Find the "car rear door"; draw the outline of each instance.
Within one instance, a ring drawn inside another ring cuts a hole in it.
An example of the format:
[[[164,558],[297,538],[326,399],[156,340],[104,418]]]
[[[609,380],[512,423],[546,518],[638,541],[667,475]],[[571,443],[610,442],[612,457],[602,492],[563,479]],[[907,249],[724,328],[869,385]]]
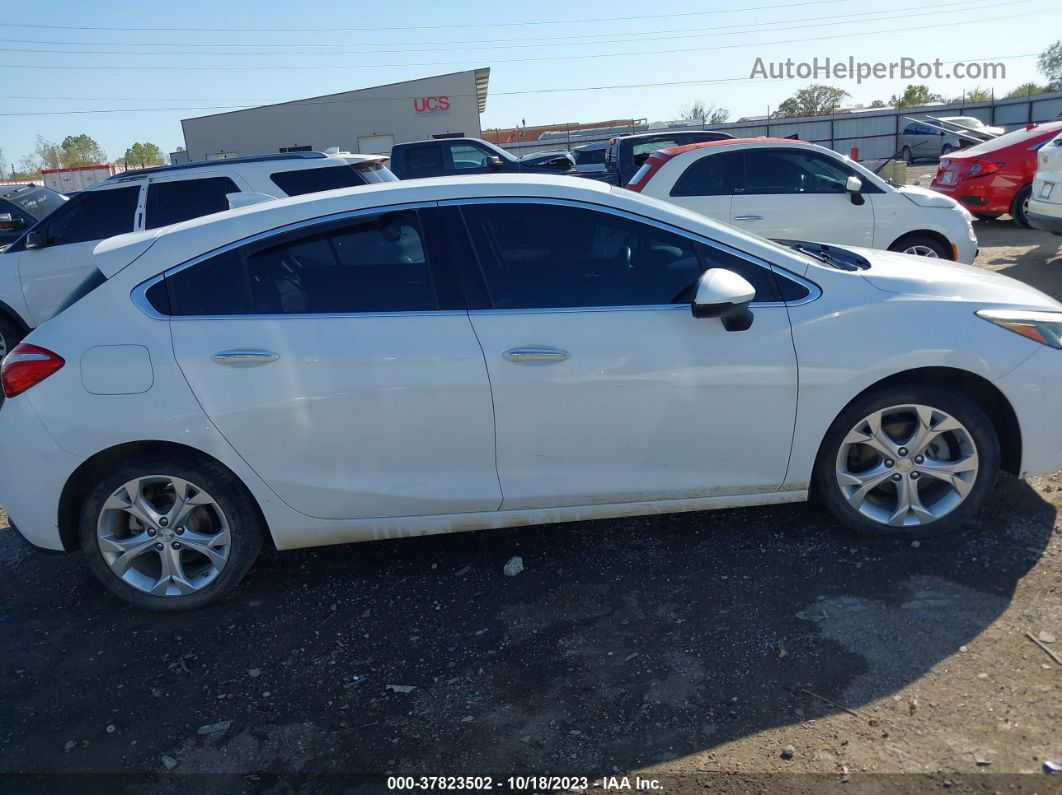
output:
[[[495,465],[494,424],[490,387],[481,351],[449,267],[445,247],[435,246],[425,230],[434,223],[432,207],[409,207],[352,214],[339,222],[267,235],[209,256],[165,277],[174,349],[178,363],[205,412],[244,459],[287,504],[301,513],[326,520],[496,511],[501,500]]]
[[[875,211],[874,201],[865,201],[862,205],[853,204],[845,186],[847,178],[855,173],[839,160],[806,147],[757,147],[744,150],[745,171],[744,184],[736,189],[731,204],[731,221],[735,226],[771,239],[793,239],[871,247],[874,239]],[[866,194],[881,193],[874,185],[865,185]]]
[[[504,497],[503,510],[636,502],[773,491],[783,482],[795,420],[797,372],[788,316],[768,268],[721,246],[708,246],[642,219],[591,205],[514,199],[465,203],[448,230],[468,229],[475,252],[457,253],[472,300],[485,307],[469,311],[491,377],[497,430],[497,469]],[[728,333],[719,321],[693,318],[689,304],[698,278],[706,267],[729,267],[748,277],[758,289],[754,323],[747,332]]]

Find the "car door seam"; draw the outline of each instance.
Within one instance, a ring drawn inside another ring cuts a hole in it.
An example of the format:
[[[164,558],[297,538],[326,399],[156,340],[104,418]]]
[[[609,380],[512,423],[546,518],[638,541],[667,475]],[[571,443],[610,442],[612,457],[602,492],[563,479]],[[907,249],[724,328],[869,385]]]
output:
[[[500,472],[498,464],[498,427],[493,386],[484,348],[472,320],[470,312],[466,310],[465,314],[480,350],[491,399],[492,411],[493,432],[495,473],[498,484],[500,499],[495,511],[501,510],[505,498],[500,476]]]

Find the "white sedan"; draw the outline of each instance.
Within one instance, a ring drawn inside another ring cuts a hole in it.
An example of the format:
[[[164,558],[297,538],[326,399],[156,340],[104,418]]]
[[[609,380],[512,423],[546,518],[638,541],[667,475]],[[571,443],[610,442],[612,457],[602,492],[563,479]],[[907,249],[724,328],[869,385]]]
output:
[[[796,140],[762,138],[729,140],[674,147],[653,153],[626,188],[665,200],[764,237],[809,240],[887,250],[970,263],[975,260],[978,245],[971,214],[957,200],[926,188],[893,184],[850,159],[827,148]]]
[[[814,494],[850,529],[901,537],[950,531],[982,508],[1001,468],[1018,474],[1058,469],[1062,461],[1062,434],[1053,397],[1062,389],[1062,305],[1020,282],[951,262],[928,269],[914,256],[800,243],[776,244],[635,193],[580,179],[500,176],[406,182],[324,193],[249,207],[105,241],[96,251],[97,286],[28,337],[3,361],[0,418],[0,499],[20,532],[37,547],[80,552],[104,587],[135,605],[162,610],[197,607],[217,599],[240,580],[265,542],[279,549],[526,524],[794,502]]]

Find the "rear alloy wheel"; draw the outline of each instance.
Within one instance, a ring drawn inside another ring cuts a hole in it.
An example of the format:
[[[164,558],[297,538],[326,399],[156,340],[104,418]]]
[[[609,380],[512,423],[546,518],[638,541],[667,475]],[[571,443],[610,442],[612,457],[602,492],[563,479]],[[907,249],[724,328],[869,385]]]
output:
[[[949,144],[944,144],[941,151],[941,157],[944,158],[948,156],[953,151],[953,147]]]
[[[935,238],[929,235],[915,233],[902,238],[889,247],[890,251],[931,258],[952,259],[952,254],[948,247]]]
[[[1031,186],[1026,186],[1017,194],[1011,207],[1011,216],[1015,224],[1023,228],[1031,228],[1028,219],[1028,210],[1032,191]]]
[[[151,466],[133,465],[109,478],[102,478],[89,497],[80,528],[82,548],[90,568],[109,590],[136,606],[156,610],[178,610],[199,607],[216,600],[240,580],[257,555],[263,538],[256,510],[242,488],[232,483],[231,477],[214,464],[190,465],[177,461]]]
[[[926,535],[950,528],[972,516],[983,505],[996,480],[999,467],[999,444],[993,427],[981,408],[964,396],[927,386],[910,389],[893,389],[858,400],[841,414],[829,431],[816,466],[816,491],[833,514],[845,525],[865,533],[892,535]]]

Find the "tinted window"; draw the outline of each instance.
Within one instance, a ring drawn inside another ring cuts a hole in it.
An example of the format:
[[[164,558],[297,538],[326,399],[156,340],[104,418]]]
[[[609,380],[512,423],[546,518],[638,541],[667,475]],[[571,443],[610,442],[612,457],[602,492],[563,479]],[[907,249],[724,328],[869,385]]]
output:
[[[240,251],[234,250],[212,258],[182,271],[167,279],[170,285],[172,314],[180,316],[209,315],[243,315],[251,312],[250,292]]]
[[[139,197],[140,186],[131,186],[122,188],[95,190],[78,194],[57,211],[54,218],[48,225],[47,231],[49,242],[54,245],[99,240],[133,231],[135,214]]]
[[[650,154],[661,149],[672,147],[678,145],[678,142],[674,140],[654,140],[637,143],[632,147],[632,162],[635,167],[639,167],[643,164]]]
[[[774,275],[769,269],[758,265],[744,258],[708,245],[701,244],[700,250],[706,269],[717,268],[724,268],[735,272],[745,278],[756,289],[755,301],[762,302],[779,300],[779,296]],[[683,296],[683,300],[692,300],[692,292],[687,296]]]
[[[423,236],[415,212],[401,212],[292,241],[251,253],[247,260],[256,311],[263,314],[380,312],[434,310],[438,305],[423,242]]]
[[[66,200],[58,193],[46,188],[38,188],[27,191],[19,191],[6,197],[10,201],[19,209],[25,217],[40,220],[64,204]]]
[[[327,167],[283,171],[271,174],[270,179],[288,196],[296,196],[314,192],[365,185],[365,181],[352,167],[344,165]]]
[[[486,168],[488,164],[489,153],[473,145],[467,144],[453,144],[450,149],[454,168],[458,170],[482,168]]]
[[[740,184],[741,155],[737,153],[726,153],[704,156],[690,165],[677,181],[671,192],[670,196],[706,196],[731,194],[735,186]]]
[[[750,150],[745,153],[746,173],[746,194],[786,194],[803,193],[808,194],[845,193],[847,178],[852,172],[833,159],[816,153],[793,150]]]
[[[575,160],[578,165],[585,165],[604,164],[605,160],[605,148],[600,149],[578,150],[573,150],[572,154]]]
[[[463,210],[493,307],[503,309],[601,306],[661,305],[691,300],[693,287],[706,266],[731,267],[736,259],[722,252],[704,250],[712,256],[703,262],[695,242],[650,225],[591,210],[550,205],[501,203],[465,206]],[[766,294],[774,296],[770,276],[748,272]]]
[[[411,176],[430,176],[442,171],[442,154],[439,146],[435,144],[415,146],[406,147],[405,154],[406,171]]]
[[[176,223],[229,209],[227,194],[241,192],[235,183],[227,177],[213,177],[209,178],[172,181],[150,184],[148,190],[145,229],[151,229]]]

